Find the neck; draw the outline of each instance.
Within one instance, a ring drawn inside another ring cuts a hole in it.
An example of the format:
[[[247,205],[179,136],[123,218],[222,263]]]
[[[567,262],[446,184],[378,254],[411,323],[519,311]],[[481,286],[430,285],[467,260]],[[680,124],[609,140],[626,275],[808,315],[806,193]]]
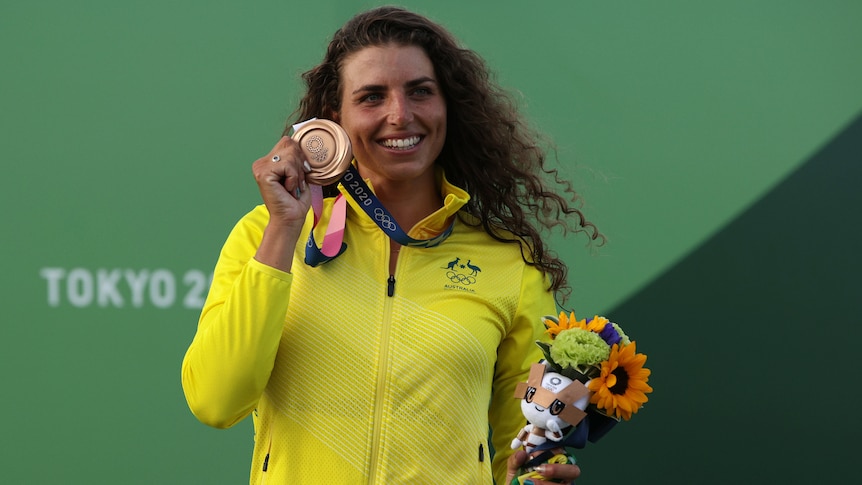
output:
[[[442,207],[442,200],[436,184],[433,172],[431,172],[429,177],[408,182],[398,181],[379,180],[371,179],[376,196],[392,215],[403,230],[407,233],[421,220]]]

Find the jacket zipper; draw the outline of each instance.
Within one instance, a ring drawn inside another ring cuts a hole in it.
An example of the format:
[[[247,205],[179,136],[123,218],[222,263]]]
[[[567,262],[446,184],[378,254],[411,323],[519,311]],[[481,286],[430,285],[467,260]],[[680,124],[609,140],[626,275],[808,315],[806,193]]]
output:
[[[382,403],[383,399],[383,395],[386,390],[386,383],[388,355],[388,347],[390,338],[390,334],[392,299],[388,297],[385,302],[384,313],[384,320],[381,326],[381,349],[379,359],[376,391],[375,392],[375,410],[372,433],[372,440],[371,461],[369,469],[369,483],[375,483],[375,479],[378,472],[381,435],[381,425],[384,411]]]
[[[386,388],[386,383],[392,309],[395,279],[394,274],[390,274],[387,283],[387,293],[388,297],[384,299],[383,318],[381,325],[380,350],[375,398],[375,411],[372,431],[371,458],[369,466],[369,483],[374,483],[378,473],[381,433],[381,426],[383,414],[382,398]],[[386,259],[387,271],[390,261]],[[399,261],[396,261],[396,274]]]

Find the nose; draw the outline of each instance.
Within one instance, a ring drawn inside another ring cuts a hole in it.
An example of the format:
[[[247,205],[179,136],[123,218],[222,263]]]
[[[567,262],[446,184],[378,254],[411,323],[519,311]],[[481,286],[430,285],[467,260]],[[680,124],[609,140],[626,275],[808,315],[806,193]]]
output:
[[[396,126],[404,126],[413,120],[413,113],[411,103],[405,94],[400,93],[396,95],[390,96],[389,100],[387,120],[389,124]]]

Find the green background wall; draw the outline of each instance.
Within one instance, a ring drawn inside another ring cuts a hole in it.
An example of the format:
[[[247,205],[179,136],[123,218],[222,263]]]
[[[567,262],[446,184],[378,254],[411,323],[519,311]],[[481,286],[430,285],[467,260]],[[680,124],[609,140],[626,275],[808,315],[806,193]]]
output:
[[[848,1],[598,2],[594,1],[478,2],[441,0],[403,3],[442,22],[491,63],[503,84],[517,90],[530,118],[557,141],[561,164],[585,197],[584,209],[610,239],[603,248],[588,248],[583,238],[554,236],[555,247],[570,265],[574,294],[569,303],[579,315],[602,313],[623,324],[649,358],[655,392],[642,412],[578,455],[585,472],[579,483],[837,483],[855,473],[854,454],[861,431],[855,375],[860,318],[862,230],[858,222],[862,153],[862,3]],[[252,441],[250,421],[224,432],[199,425],[186,408],[179,381],[179,362],[194,332],[205,283],[231,224],[259,201],[249,165],[272,146],[298,97],[298,75],[321,57],[328,35],[353,13],[377,2],[197,1],[5,1],[0,6],[0,200],[3,211],[0,334],[0,410],[5,418],[0,440],[0,481],[7,483],[245,483]]]

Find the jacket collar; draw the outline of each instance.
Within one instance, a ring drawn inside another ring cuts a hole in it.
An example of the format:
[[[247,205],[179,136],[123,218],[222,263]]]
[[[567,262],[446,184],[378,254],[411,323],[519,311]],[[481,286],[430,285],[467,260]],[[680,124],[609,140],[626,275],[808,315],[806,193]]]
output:
[[[437,184],[440,190],[443,201],[443,206],[420,221],[406,233],[411,237],[417,239],[429,239],[444,232],[451,223],[451,218],[469,201],[470,197],[466,191],[448,181],[442,168],[437,167],[435,173]],[[363,225],[376,226],[375,222],[371,220],[340,182],[337,187],[347,201],[352,210],[349,217]],[[369,180],[365,179],[366,183],[373,192],[374,188]]]

